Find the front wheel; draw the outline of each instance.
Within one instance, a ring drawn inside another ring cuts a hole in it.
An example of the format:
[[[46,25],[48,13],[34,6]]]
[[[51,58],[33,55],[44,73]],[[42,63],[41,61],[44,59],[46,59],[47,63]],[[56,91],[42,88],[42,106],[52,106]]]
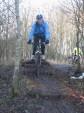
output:
[[[41,60],[41,55],[42,54],[38,53],[35,55],[35,59],[36,69],[36,75],[38,78],[40,74],[40,70]]]

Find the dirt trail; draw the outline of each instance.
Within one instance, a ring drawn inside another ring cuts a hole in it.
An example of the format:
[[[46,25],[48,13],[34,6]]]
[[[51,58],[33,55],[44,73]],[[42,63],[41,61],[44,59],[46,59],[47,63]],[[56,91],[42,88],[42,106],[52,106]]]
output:
[[[75,98],[71,97],[70,98],[70,93],[71,93],[68,87],[66,87],[63,82],[59,80],[59,76],[62,77],[66,76],[69,73],[67,73],[71,67],[70,68],[62,65],[54,66],[56,68],[53,68],[53,66],[46,62],[43,64],[40,70],[40,75],[38,79],[35,76],[35,67],[34,63],[28,62],[23,62],[21,66],[20,67],[20,71],[19,75],[21,78],[21,94],[18,96],[14,98],[11,98],[10,91],[12,79],[13,71],[13,66],[9,66],[5,67],[6,66],[0,66],[0,113],[84,113],[83,108],[84,103],[81,103],[80,100],[75,100]],[[77,106],[80,102],[81,104],[81,109],[80,107],[78,108]],[[63,67],[63,71],[62,69]]]

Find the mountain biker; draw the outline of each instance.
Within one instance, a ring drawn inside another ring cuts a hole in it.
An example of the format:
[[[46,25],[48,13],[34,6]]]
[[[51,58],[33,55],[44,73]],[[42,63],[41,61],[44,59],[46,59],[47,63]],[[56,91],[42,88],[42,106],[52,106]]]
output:
[[[76,46],[73,50],[73,55],[75,56],[79,56],[77,55],[82,56],[83,54],[83,53],[81,49],[79,47],[79,54],[78,52],[78,48]]]
[[[76,44],[76,47],[73,49],[72,56],[73,56],[73,59],[77,61],[80,58],[81,61],[83,54],[82,50],[80,48],[78,48],[78,44]],[[79,50],[78,50],[79,49]]]
[[[30,30],[29,37],[28,44],[32,44],[32,40],[33,42],[33,48],[32,59],[34,59],[35,54],[37,47],[37,45],[40,38],[41,41],[41,47],[42,59],[45,59],[45,44],[49,44],[50,36],[49,28],[48,23],[45,22],[42,15],[40,14],[36,16],[36,22],[33,24],[32,25],[31,32]]]

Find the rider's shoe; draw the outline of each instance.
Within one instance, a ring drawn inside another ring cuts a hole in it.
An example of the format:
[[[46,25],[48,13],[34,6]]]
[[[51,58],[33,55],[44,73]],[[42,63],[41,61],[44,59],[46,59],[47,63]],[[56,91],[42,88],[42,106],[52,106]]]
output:
[[[35,56],[33,54],[31,57],[31,60],[34,60],[35,58]]]
[[[42,55],[42,60],[45,60],[45,55]]]

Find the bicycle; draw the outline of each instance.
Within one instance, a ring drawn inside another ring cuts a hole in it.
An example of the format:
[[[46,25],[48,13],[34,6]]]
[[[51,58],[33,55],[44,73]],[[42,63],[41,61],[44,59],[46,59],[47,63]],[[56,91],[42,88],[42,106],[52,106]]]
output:
[[[68,60],[69,64],[73,64],[71,65],[77,64],[80,60],[80,56],[76,55],[71,55],[73,56],[68,57]]]
[[[39,77],[40,73],[40,67],[42,63],[42,58],[41,45],[44,44],[45,44],[45,42],[41,42],[40,38],[37,45],[37,48],[35,54],[35,59],[36,71],[36,76]]]
[[[79,60],[80,62],[80,56],[76,55],[75,55],[73,56],[72,57],[72,63],[74,64],[78,64]]]

